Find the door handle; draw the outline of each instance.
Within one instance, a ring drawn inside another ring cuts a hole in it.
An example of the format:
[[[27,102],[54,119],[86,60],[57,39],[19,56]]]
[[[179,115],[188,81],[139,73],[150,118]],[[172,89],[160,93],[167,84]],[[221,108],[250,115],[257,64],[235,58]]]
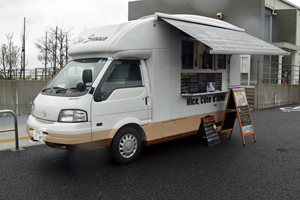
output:
[[[145,104],[148,105],[148,97],[149,96],[145,97]]]

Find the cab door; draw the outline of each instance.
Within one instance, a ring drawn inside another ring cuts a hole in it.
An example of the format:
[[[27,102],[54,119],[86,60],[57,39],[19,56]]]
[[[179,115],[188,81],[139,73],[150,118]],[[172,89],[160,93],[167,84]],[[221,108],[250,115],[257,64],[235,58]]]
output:
[[[142,125],[149,123],[149,90],[146,85],[150,85],[145,83],[149,79],[144,77],[145,65],[143,69],[140,60],[116,60],[111,63],[101,80],[94,94],[94,98],[92,101],[91,109],[92,133],[92,142],[93,146],[103,146],[107,140],[112,129],[117,129],[125,124],[134,123]]]

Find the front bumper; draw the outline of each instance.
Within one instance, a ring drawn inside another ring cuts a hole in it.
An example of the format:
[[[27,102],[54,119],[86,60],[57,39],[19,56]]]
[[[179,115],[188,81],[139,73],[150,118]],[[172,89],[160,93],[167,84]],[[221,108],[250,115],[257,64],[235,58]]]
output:
[[[27,121],[27,126],[26,128],[28,136],[33,140],[38,139],[33,135],[36,133],[40,134],[40,139],[44,141],[48,146],[61,149],[69,149],[75,147],[83,149],[91,149],[91,126],[90,122],[74,123],[69,123],[51,122],[43,120],[38,119],[30,115]]]

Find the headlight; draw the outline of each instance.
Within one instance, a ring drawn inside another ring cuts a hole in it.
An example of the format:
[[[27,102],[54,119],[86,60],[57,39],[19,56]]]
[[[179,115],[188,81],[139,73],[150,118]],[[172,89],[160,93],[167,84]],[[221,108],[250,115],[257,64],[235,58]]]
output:
[[[58,121],[61,122],[86,122],[87,120],[87,113],[85,111],[79,110],[61,110],[59,116]]]

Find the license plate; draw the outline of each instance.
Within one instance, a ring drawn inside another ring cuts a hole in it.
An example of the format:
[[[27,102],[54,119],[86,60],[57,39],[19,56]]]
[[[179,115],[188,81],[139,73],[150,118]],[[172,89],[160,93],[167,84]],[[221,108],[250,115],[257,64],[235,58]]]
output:
[[[43,141],[43,131],[44,133],[45,129],[34,129],[34,132],[33,139],[37,141]]]

